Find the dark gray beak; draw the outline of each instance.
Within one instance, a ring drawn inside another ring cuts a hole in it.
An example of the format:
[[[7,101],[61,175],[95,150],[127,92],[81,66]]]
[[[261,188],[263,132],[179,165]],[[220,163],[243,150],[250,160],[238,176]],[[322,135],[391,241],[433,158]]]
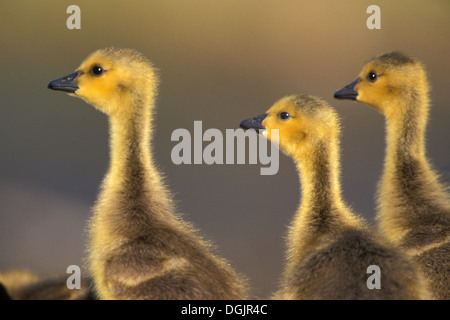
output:
[[[334,98],[339,99],[345,99],[356,100],[358,95],[358,94],[354,89],[355,85],[360,81],[358,79],[353,82],[349,84],[343,88],[339,90],[334,93]]]
[[[75,93],[75,91],[79,89],[78,85],[74,83],[74,81],[79,75],[78,71],[74,73],[70,74],[61,78],[52,81],[48,84],[48,88],[53,90],[57,90],[71,93]]]
[[[263,114],[252,118],[241,121],[240,126],[241,128],[246,129],[255,129],[258,133],[260,130],[264,130],[266,128],[262,125],[262,121],[267,117],[267,114]]]

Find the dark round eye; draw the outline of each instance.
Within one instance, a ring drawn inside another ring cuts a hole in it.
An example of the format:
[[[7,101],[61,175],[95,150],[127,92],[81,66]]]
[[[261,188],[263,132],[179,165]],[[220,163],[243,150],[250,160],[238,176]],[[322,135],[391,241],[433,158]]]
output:
[[[280,113],[279,116],[281,119],[285,120],[289,118],[290,118],[290,114],[288,112],[284,112],[284,111]]]
[[[368,77],[367,77],[369,81],[373,82],[377,80],[378,75],[374,72],[369,72]]]
[[[104,70],[103,69],[101,66],[96,65],[92,68],[91,72],[93,72],[91,73],[97,76],[102,74]]]

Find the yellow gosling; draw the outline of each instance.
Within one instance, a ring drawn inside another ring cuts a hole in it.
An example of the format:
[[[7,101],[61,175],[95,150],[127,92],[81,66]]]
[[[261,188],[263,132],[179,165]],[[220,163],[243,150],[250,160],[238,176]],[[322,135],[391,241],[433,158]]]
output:
[[[81,98],[109,116],[110,126],[110,165],[98,198],[90,225],[89,263],[96,291],[101,299],[242,299],[247,297],[246,281],[233,270],[227,262],[213,254],[213,247],[200,237],[189,222],[184,221],[174,207],[172,200],[155,165],[150,151],[152,114],[155,107],[155,97],[157,93],[158,77],[152,65],[142,54],[130,49],[107,48],[94,52],[85,59],[74,73],[49,83],[49,89],[65,91],[72,96]]]
[[[386,121],[386,150],[383,174],[378,187],[378,210],[377,217],[379,228],[383,235],[404,249],[421,267],[429,283],[430,289],[435,299],[450,299],[450,198],[446,189],[439,181],[439,177],[426,157],[425,132],[430,104],[429,99],[429,86],[425,69],[419,61],[399,52],[392,52],[376,57],[364,65],[357,80],[335,93],[337,99],[350,99],[370,105],[383,114]]]
[[[376,239],[363,220],[355,214],[345,203],[341,194],[339,148],[340,125],[337,113],[323,100],[307,94],[285,96],[275,103],[264,115],[242,121],[241,128],[256,128],[270,140],[272,135],[271,130],[278,129],[279,143],[280,149],[294,160],[299,173],[301,185],[301,202],[288,231],[287,240],[287,261],[281,283],[281,289],[275,294],[274,299],[427,299],[428,295],[420,275],[406,258],[384,241]],[[370,289],[367,283],[369,277],[368,268],[373,265],[379,266],[381,273],[381,289]]]

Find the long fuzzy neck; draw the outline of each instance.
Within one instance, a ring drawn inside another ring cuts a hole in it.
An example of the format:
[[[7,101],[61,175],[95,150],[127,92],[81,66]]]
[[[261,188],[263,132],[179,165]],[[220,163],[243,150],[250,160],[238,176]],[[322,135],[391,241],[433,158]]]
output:
[[[386,134],[386,160],[398,164],[406,161],[409,162],[414,159],[425,160],[425,132],[428,115],[429,104],[428,99],[420,99],[420,95],[416,95],[406,101],[398,102],[393,104],[403,103],[409,106],[400,109],[404,112],[398,112],[390,117],[387,117]],[[391,108],[399,109],[396,104]],[[390,170],[391,166],[384,169]]]
[[[359,225],[358,220],[345,205],[341,195],[339,160],[339,151],[338,146],[331,141],[324,143],[318,143],[310,150],[305,153],[308,156],[302,156],[295,159],[299,174],[301,183],[301,202],[298,210],[289,229],[288,240],[288,260],[291,264],[287,266],[288,270],[294,268],[300,258],[311,248],[317,248],[318,245],[326,243],[325,238],[345,227]]]
[[[416,92],[390,107],[404,111],[391,116],[386,116],[386,154],[383,175],[379,186],[378,205],[378,218],[381,229],[385,235],[395,242],[399,242],[408,232],[421,232],[421,227],[427,227],[428,221],[432,223],[433,218],[429,220],[434,212],[442,212],[442,208],[449,208],[448,197],[439,183],[437,176],[431,167],[426,157],[425,142],[425,132],[429,108],[428,93],[420,94]]]
[[[110,118],[110,165],[106,182],[108,188],[119,189],[124,188],[128,183],[141,184],[149,179],[149,170],[153,165],[150,150],[150,115],[148,111],[142,114],[135,114],[113,117]]]
[[[106,242],[114,239],[144,236],[149,233],[158,221],[164,221],[173,222],[174,220],[172,204],[157,171],[154,166],[150,149],[151,117],[151,101],[145,101],[140,98],[130,102],[135,104],[132,108],[136,111],[110,116],[110,167],[102,185],[102,189],[94,210],[94,239],[99,239]]]
[[[340,193],[339,170],[336,157],[336,154],[332,155],[332,150],[324,145],[321,145],[311,152],[312,157],[306,157],[297,161],[297,167],[301,184],[301,202],[299,210],[304,216],[312,221],[324,214],[328,215],[332,208],[334,210],[336,205],[342,202]]]

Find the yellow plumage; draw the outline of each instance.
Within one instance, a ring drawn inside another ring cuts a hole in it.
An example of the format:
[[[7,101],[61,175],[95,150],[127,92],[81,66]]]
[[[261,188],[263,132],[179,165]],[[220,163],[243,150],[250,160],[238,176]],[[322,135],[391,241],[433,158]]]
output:
[[[109,116],[110,124],[110,166],[99,195],[90,224],[89,264],[99,297],[103,299],[241,299],[247,296],[246,280],[233,271],[227,262],[213,254],[212,246],[198,235],[196,230],[177,213],[170,196],[154,163],[150,149],[152,115],[158,83],[158,78],[152,64],[138,52],[128,49],[107,48],[93,53],[84,60],[74,74],[50,83],[49,88],[66,91],[73,96],[81,98]]]
[[[417,60],[399,52],[393,52],[382,55],[371,60],[364,65],[356,81],[334,94],[338,98],[348,98],[370,105],[383,114],[386,120],[386,153],[383,174],[378,187],[378,207],[377,220],[381,233],[409,254],[421,267],[434,297],[438,299],[450,299],[450,199],[445,187],[439,183],[439,177],[426,156],[425,133],[429,109],[429,87],[426,71],[422,63]]]

